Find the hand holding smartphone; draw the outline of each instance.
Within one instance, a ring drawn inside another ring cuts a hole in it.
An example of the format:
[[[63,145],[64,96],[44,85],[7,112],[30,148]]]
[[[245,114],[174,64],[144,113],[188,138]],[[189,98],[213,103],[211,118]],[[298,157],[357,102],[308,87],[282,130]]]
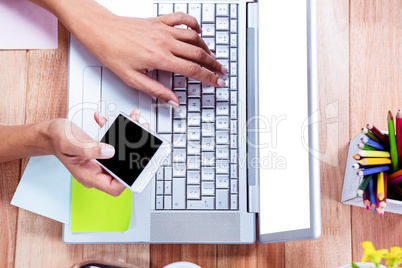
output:
[[[112,145],[115,149],[115,155],[109,159],[98,159],[96,160],[108,173],[119,181],[133,192],[142,192],[148,184],[165,159],[171,152],[171,144],[155,133],[146,128],[123,113],[120,113],[114,121],[106,131],[100,142]]]

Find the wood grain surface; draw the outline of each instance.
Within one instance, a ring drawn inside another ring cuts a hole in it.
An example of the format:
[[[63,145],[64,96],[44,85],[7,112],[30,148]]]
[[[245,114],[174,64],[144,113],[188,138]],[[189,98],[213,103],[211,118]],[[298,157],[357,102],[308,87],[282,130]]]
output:
[[[318,240],[268,244],[236,245],[66,245],[61,241],[62,225],[56,222],[15,207],[9,204],[26,164],[26,159],[0,165],[0,267],[70,267],[75,263],[88,259],[122,261],[142,267],[161,267],[176,261],[191,261],[203,267],[264,267],[309,268],[336,267],[354,260],[358,261],[362,255],[361,242],[371,240],[377,248],[388,248],[392,246],[402,246],[402,215],[388,213],[382,218],[375,213],[369,213],[365,209],[342,205],[340,201],[349,140],[357,134],[365,123],[371,122],[386,130],[386,113],[388,109],[395,111],[402,106],[401,75],[402,46],[401,27],[402,0],[318,0],[318,45],[320,104],[321,123],[320,127],[322,235]],[[12,50],[0,51],[0,124],[24,124],[65,116],[67,104],[68,34],[63,26],[59,23],[59,50]]]

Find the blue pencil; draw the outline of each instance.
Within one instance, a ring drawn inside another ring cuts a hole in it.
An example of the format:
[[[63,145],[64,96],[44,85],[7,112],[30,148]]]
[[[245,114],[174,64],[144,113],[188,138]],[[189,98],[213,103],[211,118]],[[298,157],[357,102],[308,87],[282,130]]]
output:
[[[374,213],[375,211],[376,205],[376,201],[374,188],[374,184],[373,177],[369,182],[369,197],[371,205],[371,207],[373,210]]]
[[[385,150],[384,146],[379,143],[377,143],[377,142],[370,139],[366,137],[362,137],[364,138],[361,138],[361,141],[365,144],[374,148],[378,150],[383,151]]]
[[[357,172],[358,177],[359,176],[363,176],[367,175],[374,174],[386,171],[387,171],[391,168],[387,165],[383,165],[385,166],[378,166],[370,168],[365,168],[363,171],[362,169]]]

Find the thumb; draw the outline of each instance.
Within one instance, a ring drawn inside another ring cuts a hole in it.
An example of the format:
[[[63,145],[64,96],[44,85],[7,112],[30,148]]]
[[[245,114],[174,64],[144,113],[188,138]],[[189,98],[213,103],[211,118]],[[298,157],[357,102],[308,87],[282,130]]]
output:
[[[81,156],[82,156],[88,159],[107,159],[112,158],[115,154],[115,148],[111,145],[103,143],[97,142],[96,141],[97,145],[91,148],[83,149]]]

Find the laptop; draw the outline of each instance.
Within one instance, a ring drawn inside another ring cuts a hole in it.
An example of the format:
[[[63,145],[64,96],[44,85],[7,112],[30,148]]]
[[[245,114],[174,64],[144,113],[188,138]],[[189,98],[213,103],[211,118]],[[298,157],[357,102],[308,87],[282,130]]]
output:
[[[134,193],[130,226],[126,232],[114,233],[72,233],[70,224],[63,227],[63,241],[67,243],[217,243],[237,244],[258,242],[264,243],[318,238],[321,234],[318,110],[316,20],[316,0],[261,1],[245,0],[153,1],[148,9],[155,16],[181,11],[195,16],[203,29],[202,37],[221,63],[228,67],[229,73],[224,78],[227,87],[216,88],[182,76],[164,71],[151,72],[152,77],[173,90],[180,99],[180,111],[174,111],[155,98],[128,86],[106,67],[70,34],[69,63],[68,117],[93,137],[98,136],[98,127],[93,119],[93,113],[98,110],[107,118],[113,118],[121,111],[127,114],[138,107],[144,120],[154,130],[172,143],[172,155],[141,194]],[[124,5],[128,0],[111,1]]]

